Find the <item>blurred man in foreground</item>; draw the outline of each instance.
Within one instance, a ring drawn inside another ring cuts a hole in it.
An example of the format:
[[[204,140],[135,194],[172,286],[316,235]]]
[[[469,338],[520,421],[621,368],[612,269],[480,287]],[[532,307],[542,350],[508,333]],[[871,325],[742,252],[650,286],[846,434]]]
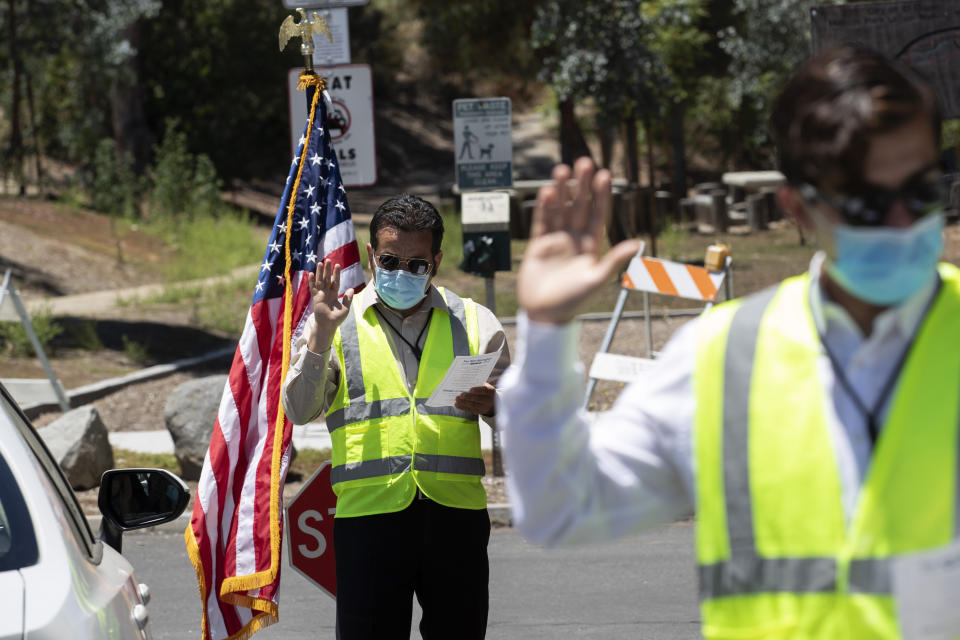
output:
[[[583,370],[577,359],[577,326],[571,322],[585,300],[638,250],[638,241],[625,241],[601,257],[599,236],[610,205],[610,175],[581,158],[572,171],[577,188],[568,191],[569,168],[555,168],[554,183],[539,192],[532,235],[519,275],[518,357],[502,380],[500,424],[504,427],[510,490],[516,525],[530,540],[550,545],[612,538],[644,526],[697,514],[696,549],[704,637],[711,638],[897,638],[909,634],[919,616],[927,627],[960,634],[956,607],[929,607],[939,597],[960,593],[960,515],[957,464],[960,417],[960,269],[938,262],[944,226],[937,164],[941,117],[930,88],[872,51],[844,46],[811,58],[793,77],[776,104],[772,122],[786,184],[777,195],[781,208],[817,237],[823,250],[813,257],[808,272],[769,289],[718,306],[676,332],[651,372],[624,390],[614,408],[589,426],[582,412]]]

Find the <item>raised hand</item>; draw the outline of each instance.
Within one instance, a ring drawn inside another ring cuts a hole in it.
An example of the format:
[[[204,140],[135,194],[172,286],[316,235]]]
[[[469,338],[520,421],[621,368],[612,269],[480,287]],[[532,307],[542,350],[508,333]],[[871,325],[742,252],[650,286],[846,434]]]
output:
[[[542,187],[538,193],[531,228],[531,236],[519,270],[518,279],[518,302],[532,321],[559,324],[571,321],[593,293],[639,250],[641,243],[638,239],[627,240],[618,244],[604,255],[600,256],[601,233],[611,207],[611,176],[608,170],[595,171],[592,160],[584,157],[575,161],[573,173],[575,184],[572,194],[568,183],[571,176],[570,167],[558,164],[553,171],[553,184]]]
[[[315,273],[308,274],[308,283],[313,305],[313,314],[315,322],[315,330],[309,341],[308,348],[318,354],[329,348],[336,330],[349,312],[354,292],[353,288],[347,289],[342,298],[339,297],[341,266],[325,259],[316,269]]]

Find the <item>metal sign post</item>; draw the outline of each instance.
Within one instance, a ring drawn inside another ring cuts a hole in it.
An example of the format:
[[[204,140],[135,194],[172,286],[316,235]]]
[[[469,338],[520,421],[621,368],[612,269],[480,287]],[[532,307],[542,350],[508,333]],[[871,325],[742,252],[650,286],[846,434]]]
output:
[[[464,259],[460,269],[484,278],[486,305],[495,315],[496,311],[495,292],[495,271],[509,271],[511,266],[509,226],[510,204],[509,194],[504,192],[472,192],[461,194],[461,207],[464,250]],[[499,431],[492,428],[492,458],[493,476],[500,477],[504,476]]]
[[[70,409],[70,404],[62,387],[56,378],[34,329],[27,311],[11,282],[12,269],[7,269],[0,290],[0,321],[20,321],[48,378],[56,399],[64,413]]]
[[[461,270],[484,278],[486,282],[486,306],[495,313],[495,296],[494,277],[496,271],[509,271],[511,267],[509,224],[510,195],[503,192],[473,192],[461,194],[462,225],[464,248],[464,260],[460,266]]]

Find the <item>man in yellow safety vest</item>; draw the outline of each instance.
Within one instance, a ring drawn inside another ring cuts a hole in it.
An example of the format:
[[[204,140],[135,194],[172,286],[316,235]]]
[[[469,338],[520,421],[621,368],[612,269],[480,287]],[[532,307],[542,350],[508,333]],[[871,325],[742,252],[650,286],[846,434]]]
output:
[[[414,593],[424,613],[419,627],[424,640],[455,638],[479,640],[485,636],[488,606],[488,545],[490,525],[481,478],[486,473],[481,452],[478,416],[493,417],[496,380],[510,362],[502,325],[488,308],[431,284],[442,258],[443,221],[432,203],[405,193],[382,204],[372,217],[367,253],[374,280],[354,297],[352,289],[339,298],[340,267],[326,260],[309,279],[314,308],[294,346],[294,357],[281,395],[285,412],[296,425],[323,417],[332,440],[331,480],[337,499],[334,533],[337,585],[337,639],[342,640],[389,640],[409,638]],[[434,406],[426,402],[456,357],[500,352],[489,380],[457,396],[454,405]]]
[[[818,238],[820,248],[806,273],[761,292],[717,306],[676,332],[650,372],[624,390],[614,407],[589,426],[581,412],[582,369],[577,369],[577,330],[571,322],[584,300],[638,250],[637,241],[626,241],[600,256],[599,234],[610,205],[610,175],[583,158],[573,166],[574,189],[568,189],[569,167],[555,168],[554,183],[539,192],[531,239],[519,273],[518,361],[503,375],[498,418],[504,431],[514,523],[531,541],[552,544],[612,538],[640,527],[696,514],[696,546],[703,635],[708,638],[839,638],[960,637],[960,476],[958,472],[960,409],[960,269],[938,261],[943,245],[944,219],[939,161],[940,115],[932,90],[908,71],[867,49],[844,45],[809,59],[790,80],[773,109],[772,126],[786,183],[777,193],[780,207]]]

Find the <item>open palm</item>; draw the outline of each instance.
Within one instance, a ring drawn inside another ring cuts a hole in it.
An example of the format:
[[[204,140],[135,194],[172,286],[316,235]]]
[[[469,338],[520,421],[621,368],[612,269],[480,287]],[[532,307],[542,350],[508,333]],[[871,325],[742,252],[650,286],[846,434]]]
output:
[[[553,171],[553,184],[541,188],[537,198],[531,229],[531,238],[520,267],[518,279],[518,302],[532,321],[560,324],[569,322],[598,288],[605,281],[640,249],[640,240],[622,241],[603,256],[599,255],[601,233],[611,205],[611,176],[607,170],[596,172],[591,159],[581,158],[574,165],[574,189],[572,194],[569,183],[571,175],[569,167],[559,164]]]
[[[314,346],[322,350],[329,346],[338,327],[348,315],[354,292],[352,288],[348,289],[341,299],[339,295],[341,268],[339,264],[334,264],[329,260],[324,260],[322,264],[318,265],[316,271],[307,277],[313,305],[313,313],[316,325],[316,331],[314,337]]]

